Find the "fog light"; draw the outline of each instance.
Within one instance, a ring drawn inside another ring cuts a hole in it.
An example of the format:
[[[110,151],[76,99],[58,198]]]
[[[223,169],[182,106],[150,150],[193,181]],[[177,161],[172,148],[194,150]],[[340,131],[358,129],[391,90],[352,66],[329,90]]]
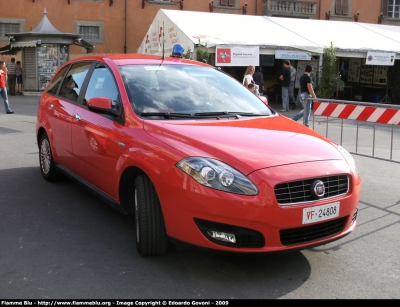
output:
[[[213,231],[207,231],[209,235],[213,238],[217,240],[219,240],[223,242],[236,243],[236,238],[234,234],[227,233],[223,232]]]
[[[358,207],[357,207],[355,212],[353,216],[351,224],[352,224],[356,221],[358,212]]]

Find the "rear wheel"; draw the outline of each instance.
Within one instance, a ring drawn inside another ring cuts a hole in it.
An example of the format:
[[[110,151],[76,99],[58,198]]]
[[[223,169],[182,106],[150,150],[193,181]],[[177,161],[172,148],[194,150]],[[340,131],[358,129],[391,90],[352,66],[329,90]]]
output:
[[[168,247],[168,243],[162,211],[158,197],[154,187],[149,178],[145,175],[138,175],[135,180],[135,212],[136,234],[136,246],[139,254],[143,256],[156,255],[166,253]]]
[[[50,144],[48,136],[46,133],[43,133],[40,138],[39,154],[40,166],[41,173],[45,180],[50,181],[55,181],[59,178],[59,174],[57,170],[55,168],[52,153]]]

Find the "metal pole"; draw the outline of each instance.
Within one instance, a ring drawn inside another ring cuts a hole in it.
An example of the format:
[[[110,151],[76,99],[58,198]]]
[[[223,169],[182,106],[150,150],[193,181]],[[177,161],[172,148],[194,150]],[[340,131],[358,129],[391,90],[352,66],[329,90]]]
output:
[[[372,151],[372,155],[374,158],[375,144],[375,135],[376,127],[376,123],[374,123],[373,128],[373,144]]]
[[[342,139],[343,141],[343,123],[344,121],[342,117],[341,122],[341,128],[340,141],[340,145],[344,144],[343,143]]]
[[[326,136],[328,139],[328,124],[329,118],[327,115],[326,120]]]
[[[393,139],[394,129],[394,125],[392,125],[391,138],[390,154],[390,160],[392,160],[393,146]]]
[[[357,126],[355,127],[357,127],[356,132],[356,154],[358,151],[358,141],[359,127],[359,123],[360,122],[356,121]]]

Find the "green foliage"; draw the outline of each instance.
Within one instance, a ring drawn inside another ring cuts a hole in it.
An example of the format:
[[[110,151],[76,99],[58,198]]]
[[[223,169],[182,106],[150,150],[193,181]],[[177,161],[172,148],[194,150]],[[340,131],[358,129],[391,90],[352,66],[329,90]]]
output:
[[[208,64],[215,66],[215,58],[214,54],[208,52],[207,48],[207,44],[204,45],[206,46],[202,46],[200,43],[200,39],[199,42],[197,52],[197,60],[204,59],[206,59]]]
[[[334,48],[331,41],[331,48],[324,48],[323,60],[323,64],[320,68],[319,72],[320,78],[318,86],[316,90],[317,97],[322,98],[332,98],[336,91],[343,91],[345,83],[342,80],[337,68],[336,48]]]
[[[191,59],[191,51],[190,46],[187,51],[185,51],[187,52],[183,54],[183,58],[187,59]]]
[[[197,51],[197,60],[204,59],[206,59],[208,64],[215,66],[215,54],[211,53],[208,52],[206,43],[205,46],[200,45],[200,39],[199,41]],[[183,55],[184,58],[187,59],[191,59],[191,52],[192,52],[190,48],[188,48],[188,50]]]

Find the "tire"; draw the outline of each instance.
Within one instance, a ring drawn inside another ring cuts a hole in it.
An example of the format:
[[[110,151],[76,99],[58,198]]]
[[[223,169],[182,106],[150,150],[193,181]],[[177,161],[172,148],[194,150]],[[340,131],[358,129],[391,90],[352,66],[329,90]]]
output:
[[[59,176],[59,172],[55,169],[54,161],[53,158],[49,139],[47,134],[45,133],[41,135],[39,143],[39,158],[40,168],[43,178],[48,181],[52,182],[58,180]]]
[[[135,178],[135,212],[136,234],[136,248],[140,255],[145,256],[157,255],[166,253],[168,248],[168,243],[163,216],[159,200],[154,187],[149,178],[145,175],[140,175]]]

